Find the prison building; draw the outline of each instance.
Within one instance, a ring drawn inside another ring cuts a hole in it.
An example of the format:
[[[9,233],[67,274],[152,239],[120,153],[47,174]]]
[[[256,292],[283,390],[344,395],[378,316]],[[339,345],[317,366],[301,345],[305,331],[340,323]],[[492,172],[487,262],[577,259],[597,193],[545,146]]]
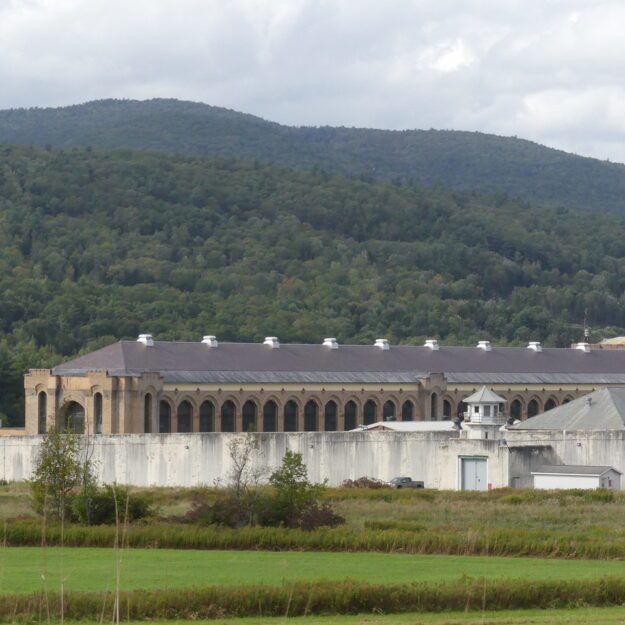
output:
[[[392,345],[380,338],[372,345],[341,345],[333,337],[316,344],[282,344],[275,336],[258,343],[225,343],[210,335],[196,342],[160,342],[145,333],[135,341],[121,341],[57,366],[51,370],[32,369],[25,377],[26,434],[43,434],[59,419],[78,432],[93,434],[140,433],[346,431],[384,421],[439,421],[452,419],[465,411],[464,400],[485,384],[506,401],[501,408],[511,420],[523,420],[604,386],[625,386],[625,350],[592,349],[586,342],[570,348],[545,348],[534,342],[525,347],[496,347],[483,340],[473,347],[450,347],[429,339],[424,345]]]

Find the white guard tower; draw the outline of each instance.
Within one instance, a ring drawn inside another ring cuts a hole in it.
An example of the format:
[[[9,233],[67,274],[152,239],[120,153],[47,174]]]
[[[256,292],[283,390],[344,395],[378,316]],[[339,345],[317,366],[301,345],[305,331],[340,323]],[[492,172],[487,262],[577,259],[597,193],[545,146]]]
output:
[[[482,388],[465,399],[464,402],[467,406],[463,427],[467,432],[467,438],[498,438],[500,428],[504,425],[505,421],[503,407],[506,402],[506,400],[489,389],[485,385]]]

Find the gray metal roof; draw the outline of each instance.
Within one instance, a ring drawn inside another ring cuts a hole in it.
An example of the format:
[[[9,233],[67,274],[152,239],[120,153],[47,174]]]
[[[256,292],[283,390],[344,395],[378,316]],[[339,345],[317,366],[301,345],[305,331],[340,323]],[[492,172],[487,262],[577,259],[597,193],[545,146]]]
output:
[[[536,471],[532,471],[532,474],[560,474],[581,475],[600,476],[611,470],[620,474],[620,472],[612,467],[608,466],[571,465],[545,465],[540,467]]]
[[[490,389],[483,385],[479,390],[464,399],[465,403],[469,404],[492,403],[503,403],[507,400],[495,393]]]
[[[199,342],[155,342],[152,347],[133,341],[121,341],[55,367],[53,373],[59,375],[83,375],[90,371],[105,370],[114,375],[135,375],[147,372],[158,372],[168,381],[183,383],[262,383],[279,382],[292,383],[369,383],[386,382],[409,383],[431,373],[444,373],[450,383],[488,384],[507,383],[545,384],[570,383],[625,384],[625,350],[594,350],[588,353],[572,349],[545,348],[539,353],[526,348],[496,347],[489,351],[471,347],[445,347],[435,350],[420,346],[392,346],[387,351],[371,345],[342,345],[337,349],[331,349],[320,344],[283,344],[277,349],[258,343],[220,343],[218,347],[210,347]]]
[[[608,387],[591,393],[511,426],[507,429],[514,430],[557,430],[561,431],[588,430],[625,430],[625,388]]]

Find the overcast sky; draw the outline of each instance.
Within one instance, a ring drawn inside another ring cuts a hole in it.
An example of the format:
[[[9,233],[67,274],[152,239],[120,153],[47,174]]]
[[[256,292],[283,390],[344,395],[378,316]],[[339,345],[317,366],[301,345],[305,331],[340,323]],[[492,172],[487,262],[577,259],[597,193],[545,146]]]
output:
[[[527,138],[573,152],[625,162],[625,1],[559,0],[11,0],[0,0],[0,108],[65,105],[101,98],[129,98],[174,97],[228,107],[287,124],[478,130]]]

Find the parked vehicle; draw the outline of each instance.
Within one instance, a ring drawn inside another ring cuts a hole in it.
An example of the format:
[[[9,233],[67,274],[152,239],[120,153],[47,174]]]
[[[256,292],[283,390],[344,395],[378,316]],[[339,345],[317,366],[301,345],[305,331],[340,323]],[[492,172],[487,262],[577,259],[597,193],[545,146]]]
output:
[[[415,481],[410,477],[397,477],[392,479],[389,483],[392,488],[396,488],[398,489],[403,488],[407,488],[424,489],[424,481]]]

